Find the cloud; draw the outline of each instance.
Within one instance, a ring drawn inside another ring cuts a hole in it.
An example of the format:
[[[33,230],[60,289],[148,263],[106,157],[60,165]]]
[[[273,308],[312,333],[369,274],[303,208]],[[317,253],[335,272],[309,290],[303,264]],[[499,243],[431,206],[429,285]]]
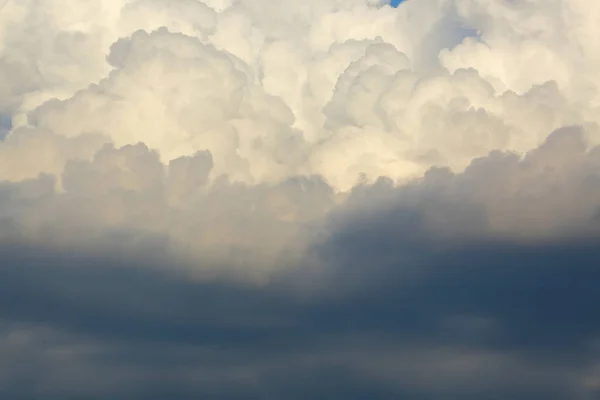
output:
[[[391,8],[389,2],[358,0],[311,0],[300,2],[253,0],[113,0],[107,1],[8,1],[0,11],[0,254],[0,393],[7,397],[168,398],[279,398],[334,397],[355,398],[480,398],[492,392],[507,398],[589,398],[597,394],[599,324],[594,312],[600,231],[600,135],[598,111],[596,6],[577,0],[491,2],[480,0],[412,0]]]
[[[595,316],[598,245],[502,245],[422,252],[417,245],[404,252],[405,260],[389,259],[364,240],[352,242],[346,238],[336,257],[343,270],[325,292],[289,291],[278,282],[260,289],[226,282],[199,282],[169,271],[157,256],[146,259],[55,252],[20,247],[4,248],[0,315],[5,322],[2,361],[10,371],[6,394],[34,395],[41,392],[56,396],[128,396],[138,399],[156,393],[171,393],[178,398],[213,394],[229,398],[262,398],[266,392],[293,398],[322,393],[347,393],[352,398],[410,395],[433,398],[450,395],[475,398],[490,392],[518,398],[584,398],[594,392],[593,384],[588,383],[596,365],[598,324]],[[358,276],[346,259],[354,249],[371,253],[371,281],[349,290],[347,284]],[[17,360],[28,368],[13,368]],[[18,384],[25,379],[30,383],[26,388]]]

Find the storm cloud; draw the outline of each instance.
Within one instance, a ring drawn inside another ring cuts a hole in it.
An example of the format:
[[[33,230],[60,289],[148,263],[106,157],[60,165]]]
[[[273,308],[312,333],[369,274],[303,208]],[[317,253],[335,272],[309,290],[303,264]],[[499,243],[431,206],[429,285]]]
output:
[[[489,1],[485,0],[411,0],[400,2],[349,0],[268,1],[264,0],[10,0],[0,4],[0,395],[7,398],[90,399],[290,398],[410,399],[593,399],[600,396],[600,319],[595,313],[600,300],[600,167],[598,18],[600,6],[578,0]]]

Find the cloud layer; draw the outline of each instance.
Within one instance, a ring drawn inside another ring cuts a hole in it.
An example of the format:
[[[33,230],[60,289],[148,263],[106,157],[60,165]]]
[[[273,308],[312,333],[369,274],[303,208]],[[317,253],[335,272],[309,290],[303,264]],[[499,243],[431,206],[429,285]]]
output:
[[[4,212],[12,224],[34,236],[60,228],[75,220],[82,230],[95,231],[106,227],[157,234],[175,246],[201,248],[200,243],[229,250],[236,245],[259,251],[298,245],[306,225],[323,217],[358,185],[372,184],[384,176],[401,186],[438,173],[430,168],[447,168],[460,178],[446,182],[462,204],[480,202],[488,230],[517,236],[542,235],[583,224],[594,214],[593,150],[584,166],[579,159],[598,143],[594,47],[588,42],[596,26],[589,22],[597,7],[570,0],[547,2],[504,2],[428,0],[407,2],[397,9],[365,0],[317,1],[297,3],[250,1],[235,2],[165,1],[158,0],[83,2],[8,2],[2,11],[2,127],[5,138],[0,145],[0,177],[17,192],[38,185],[49,199],[33,198],[25,215],[9,210]],[[229,213],[213,227],[200,214],[215,216],[227,202],[240,211]],[[244,218],[255,219],[269,239],[246,233]],[[546,138],[557,129],[577,131],[570,140],[565,132],[547,143]],[[562,203],[545,195],[552,190],[564,190]],[[485,187],[496,176],[503,181],[493,191]],[[447,192],[429,194],[448,203]],[[562,169],[542,178],[544,168]],[[553,189],[564,178],[569,188]],[[445,229],[464,229],[463,224],[448,225]],[[213,231],[205,241],[199,231]],[[579,178],[587,182],[573,189]],[[522,163],[516,158],[530,153]]]
[[[7,265],[2,269],[0,330],[0,381],[0,395],[147,398],[152,394],[181,399],[202,396],[268,398],[345,397],[480,398],[491,390],[511,398],[595,398],[599,325],[592,309],[600,233],[600,87],[599,6],[580,0],[408,0],[394,8],[380,0],[45,0],[9,0],[0,4],[0,247]],[[356,388],[340,387],[353,375]],[[12,362],[30,367],[11,369]]]

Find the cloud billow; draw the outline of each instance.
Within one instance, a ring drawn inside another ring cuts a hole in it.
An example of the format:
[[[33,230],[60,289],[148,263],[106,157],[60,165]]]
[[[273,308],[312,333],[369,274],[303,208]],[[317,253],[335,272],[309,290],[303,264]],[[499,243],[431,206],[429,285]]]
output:
[[[574,0],[489,3],[482,0],[416,0],[388,5],[361,0],[312,0],[301,2],[250,0],[123,0],[88,2],[9,0],[0,11],[0,342],[0,394],[12,398],[300,398],[315,397],[372,398],[481,398],[493,394],[503,398],[588,399],[598,395],[598,344],[600,321],[596,315],[600,228],[600,155],[595,17],[600,7]]]

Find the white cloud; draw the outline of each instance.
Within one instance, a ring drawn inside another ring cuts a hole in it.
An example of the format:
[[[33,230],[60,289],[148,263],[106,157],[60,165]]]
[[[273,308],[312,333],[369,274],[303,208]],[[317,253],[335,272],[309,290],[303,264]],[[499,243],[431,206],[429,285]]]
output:
[[[11,222],[0,237],[15,235],[42,242],[95,243],[118,231],[137,239],[151,235],[182,258],[201,256],[241,265],[251,260],[273,268],[297,257],[326,231],[328,212],[342,203],[354,186],[373,183],[382,175],[397,183],[391,207],[415,200],[435,232],[475,232],[521,238],[597,233],[593,226],[599,200],[595,175],[598,135],[600,88],[595,77],[600,57],[595,41],[599,7],[579,0],[491,2],[476,0],[410,0],[397,9],[366,0],[244,1],[150,0],[124,1],[26,0],[7,4],[0,14],[0,115],[11,121],[10,134],[0,142],[0,166],[2,218]],[[477,204],[477,211],[456,212],[458,204]],[[562,130],[545,140],[552,132],[568,126],[582,126],[581,133]],[[431,167],[449,167],[453,172],[440,172]]]

